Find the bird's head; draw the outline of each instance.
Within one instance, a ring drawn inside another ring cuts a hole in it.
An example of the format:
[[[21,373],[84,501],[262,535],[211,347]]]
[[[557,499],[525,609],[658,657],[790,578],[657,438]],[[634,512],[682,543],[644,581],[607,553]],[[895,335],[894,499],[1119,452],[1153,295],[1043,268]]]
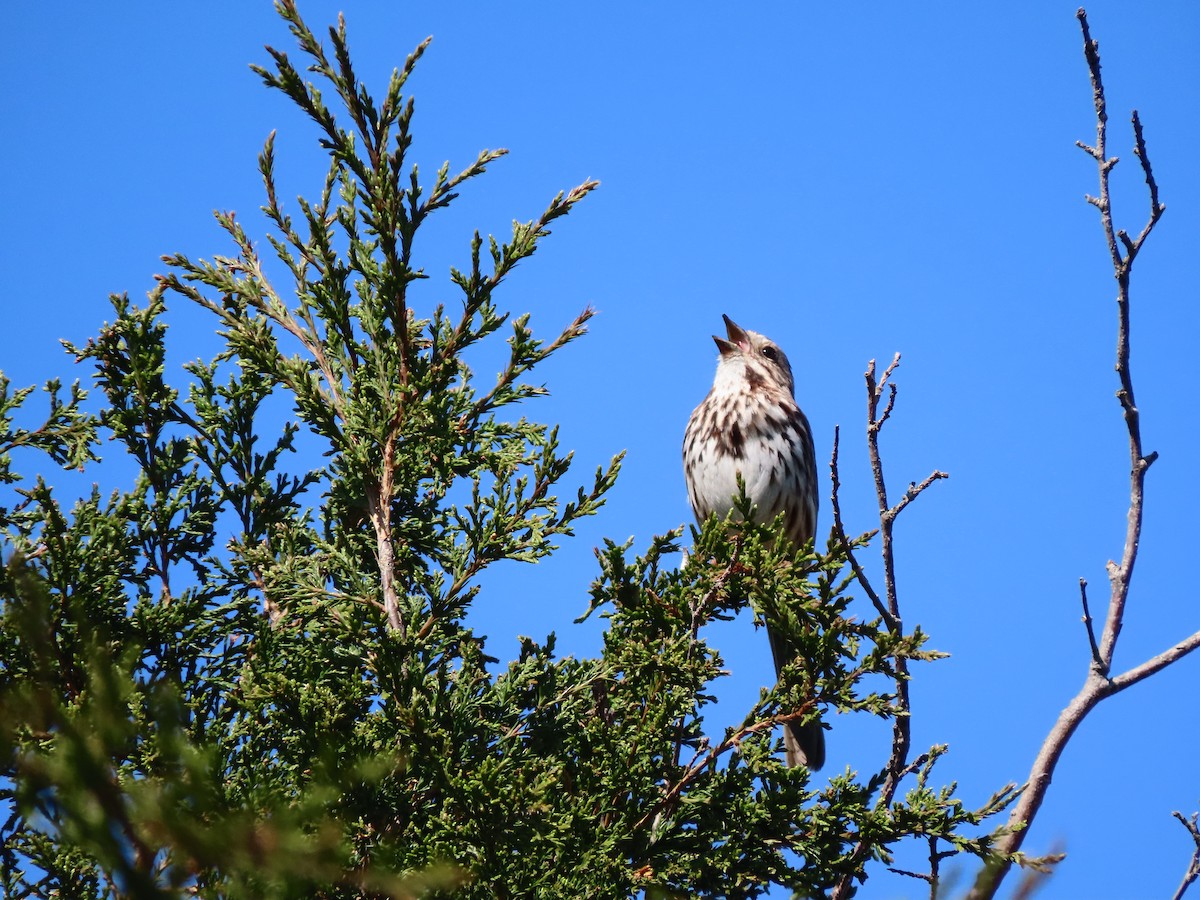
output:
[[[784,391],[789,397],[794,395],[794,381],[789,361],[779,346],[762,334],[743,329],[724,314],[727,338],[712,336],[720,352],[714,386],[715,390],[765,390]]]

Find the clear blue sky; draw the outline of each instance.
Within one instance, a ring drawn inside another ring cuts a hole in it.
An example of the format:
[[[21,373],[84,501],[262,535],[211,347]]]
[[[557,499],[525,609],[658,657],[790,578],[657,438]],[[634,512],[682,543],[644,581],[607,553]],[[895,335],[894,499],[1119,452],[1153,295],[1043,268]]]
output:
[[[555,193],[593,176],[603,182],[497,296],[549,335],[588,303],[600,309],[591,334],[544,369],[553,396],[525,412],[561,424],[582,480],[618,450],[629,456],[608,507],[545,565],[504,569],[486,585],[471,619],[503,660],[516,653],[515,634],[558,633],[563,653],[597,653],[603,622],[574,626],[595,571],[590,549],[605,537],[647,539],[690,519],[678,451],[685,420],[710,384],[721,313],[775,338],[790,354],[800,397],[827,461],[834,424],[842,424],[844,503],[853,531],[874,524],[862,436],[864,364],[903,352],[900,401],[883,443],[893,492],[937,468],[951,472],[900,519],[899,578],[906,623],[920,624],[951,659],[916,668],[913,693],[915,745],[951,744],[939,771],[976,804],[1007,780],[1023,781],[1046,730],[1083,681],[1089,659],[1076,582],[1089,579],[1095,613],[1106,595],[1105,560],[1120,555],[1127,498],[1127,446],[1114,392],[1115,292],[1096,212],[1082,198],[1095,190],[1095,167],[1073,142],[1095,134],[1074,2],[987,4],[359,4],[344,3],[359,72],[381,91],[390,70],[427,34],[435,38],[411,85],[417,99],[415,156],[430,175],[447,158],[456,171],[485,146],[512,151],[428,228],[417,249],[432,276],[422,302],[453,300],[447,267],[466,262],[471,229],[506,235],[511,219],[532,219]],[[261,238],[256,152],[275,128],[285,196],[316,193],[325,172],[310,123],[247,70],[268,44],[292,50],[291,39],[266,2],[187,4],[21,4],[6,10],[9,38],[0,90],[5,126],[1,256],[5,293],[0,365],[19,385],[72,371],[56,340],[86,340],[110,316],[109,292],[143,296],[168,251],[206,257],[230,251],[210,211],[234,208]],[[1147,448],[1162,453],[1148,478],[1147,524],[1117,663],[1127,668],[1200,628],[1194,524],[1200,493],[1194,354],[1200,318],[1200,165],[1200,4],[1091,3],[1107,77],[1118,225],[1137,232],[1149,206],[1130,150],[1129,109],[1140,109],[1167,213],[1137,265],[1134,282],[1134,371]],[[1193,844],[1169,812],[1200,806],[1199,655],[1101,705],[1073,739],[1025,850],[1069,852],[1043,897],[1167,897],[1179,881]],[[744,620],[713,633],[731,669],[714,722],[733,717],[772,678],[764,636]],[[829,767],[877,768],[889,735],[882,723],[837,718],[829,735]],[[214,351],[213,322],[177,300],[170,313],[176,364]],[[925,897],[922,884],[875,869],[863,897]],[[340,5],[310,0],[300,7],[313,28],[331,23]]]

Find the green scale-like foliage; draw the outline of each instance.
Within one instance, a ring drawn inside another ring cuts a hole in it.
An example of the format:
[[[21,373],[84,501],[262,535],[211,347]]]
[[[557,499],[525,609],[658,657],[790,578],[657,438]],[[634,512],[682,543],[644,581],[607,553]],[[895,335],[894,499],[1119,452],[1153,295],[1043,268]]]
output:
[[[825,553],[785,549],[776,528],[705,522],[684,568],[662,566],[683,535],[676,529],[632,559],[629,545],[602,547],[589,612],[608,621],[598,659],[557,658],[553,634],[542,644],[523,638],[519,657],[496,670],[465,619],[488,565],[501,560],[539,561],[600,505],[617,477],[619,457],[560,499],[572,461],[552,427],[511,415],[511,408],[546,392],[528,373],[585,332],[588,309],[552,340],[536,338],[528,316],[512,318],[495,303],[501,283],[597,183],[563,193],[504,242],[473,236],[466,267],[450,272],[462,302],[423,312],[410,304],[409,286],[426,275],[411,259],[416,230],[503,153],[488,150],[454,177],[445,165],[425,187],[406,160],[414,105],[402,90],[427,41],[394,73],[379,103],[354,75],[342,22],[321,43],[288,2],[279,4],[316,84],[278,50],[259,75],[314,120],[331,161],[320,197],[287,214],[276,193],[273,135],[260,157],[273,258],[266,262],[233,214],[217,215],[235,254],[202,262],[175,255],[143,308],[113,297],[115,320],[72,354],[94,367],[94,393],[49,383],[50,413],[34,429],[17,426],[29,393],[0,378],[1,595],[0,650],[4,896],[403,896],[524,897],[757,895],[774,882],[816,896],[844,876],[856,882],[903,837],[936,837],[946,849],[987,856],[988,839],[963,835],[1009,796],[972,812],[928,778],[939,747],[902,775],[911,782],[902,800],[880,801],[882,771],[863,783],[849,771],[819,783],[806,769],[786,769],[778,755],[781,722],[839,712],[894,717],[896,660],[934,659],[920,631],[904,635],[853,615],[846,552],[866,542],[832,539]],[[782,632],[801,655],[736,725],[714,735],[703,717],[725,668],[705,626],[746,609]],[[43,477],[22,488],[14,460],[88,469],[104,439],[137,467],[132,486],[103,498],[97,489],[65,509]],[[179,296],[210,310],[225,346],[214,360],[186,365],[187,388],[171,387],[166,367],[167,300]],[[464,357],[476,344],[507,339],[508,359],[496,380],[480,383]],[[291,472],[301,431],[319,442],[323,466]],[[281,401],[296,419],[277,426]]]

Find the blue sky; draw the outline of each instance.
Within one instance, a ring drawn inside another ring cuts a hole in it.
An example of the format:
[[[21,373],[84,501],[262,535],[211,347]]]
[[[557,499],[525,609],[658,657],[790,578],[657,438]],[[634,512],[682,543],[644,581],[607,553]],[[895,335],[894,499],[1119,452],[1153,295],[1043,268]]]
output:
[[[899,402],[883,443],[892,492],[938,468],[951,474],[904,514],[898,527],[898,575],[906,624],[920,624],[951,659],[917,668],[913,690],[915,745],[951,744],[939,771],[976,804],[1006,781],[1022,781],[1048,728],[1085,678],[1089,656],[1078,603],[1078,578],[1090,581],[1094,614],[1104,608],[1106,559],[1120,556],[1128,492],[1127,443],[1114,392],[1115,290],[1096,212],[1082,198],[1096,189],[1095,166],[1073,143],[1094,138],[1094,117],[1073,2],[1012,3],[992,18],[983,4],[604,4],[308,3],[300,9],[315,29],[345,9],[359,74],[381,91],[391,70],[427,34],[435,38],[410,85],[417,98],[414,156],[430,176],[444,159],[461,169],[485,146],[512,151],[427,228],[416,248],[433,280],[421,286],[428,306],[455,296],[446,271],[465,262],[472,229],[506,235],[512,219],[533,219],[555,193],[591,177],[603,182],[497,296],[550,335],[589,303],[600,310],[590,336],[544,367],[551,396],[525,412],[560,424],[581,481],[618,450],[629,455],[608,507],[546,564],[504,569],[486,584],[471,619],[501,659],[516,653],[515,635],[557,632],[562,653],[597,653],[603,622],[574,625],[595,572],[591,549],[605,537],[647,539],[690,519],[678,451],[685,420],[710,384],[721,313],[771,336],[788,351],[821,458],[828,459],[834,424],[843,426],[843,505],[852,531],[872,527],[874,510],[863,439],[865,362],[902,352]],[[263,43],[291,50],[291,39],[266,2],[211,2],[200,15],[163,3],[13,7],[0,98],[6,123],[0,258],[6,289],[0,365],[18,385],[73,373],[57,339],[86,340],[110,316],[109,292],[143,296],[168,251],[206,257],[230,251],[210,212],[233,208],[261,238],[256,154],[273,128],[284,196],[317,193],[325,169],[313,129],[281,95],[264,89],[246,64],[266,61]],[[1200,629],[1200,606],[1194,590],[1197,414],[1191,376],[1200,316],[1200,170],[1197,166],[1200,5],[1090,3],[1107,79],[1117,224],[1136,233],[1149,207],[1131,151],[1128,111],[1139,108],[1167,213],[1135,267],[1133,368],[1147,449],[1162,454],[1150,474],[1141,555],[1117,659],[1125,669]],[[1198,655],[1101,705],[1071,741],[1025,850],[1069,852],[1043,896],[1110,898],[1170,895],[1193,846],[1170,812],[1200,807]],[[730,719],[772,678],[764,635],[742,620],[712,633],[732,672],[720,694]],[[877,768],[889,735],[881,723],[837,718],[829,735],[829,768]],[[212,321],[177,301],[170,312],[177,364],[215,351]],[[921,884],[876,870],[863,897],[924,897]]]

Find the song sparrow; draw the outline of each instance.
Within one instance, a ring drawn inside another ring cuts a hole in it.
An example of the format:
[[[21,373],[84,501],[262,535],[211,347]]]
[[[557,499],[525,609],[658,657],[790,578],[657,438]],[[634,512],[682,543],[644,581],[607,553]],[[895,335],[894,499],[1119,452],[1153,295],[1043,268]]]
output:
[[[756,506],[755,521],[770,521],[783,512],[788,539],[798,548],[814,535],[818,503],[813,442],[808,421],[794,399],[794,382],[789,362],[780,348],[764,335],[743,329],[724,315],[728,339],[713,336],[720,353],[712,390],[693,412],[686,428],[683,446],[684,469],[690,503],[698,522],[715,512],[722,517],[731,511],[738,491],[737,473],[743,477],[746,495]],[[824,733],[819,722],[789,723],[784,733],[787,764],[817,770],[825,763]],[[777,675],[796,656],[794,648],[768,625],[768,635]]]

